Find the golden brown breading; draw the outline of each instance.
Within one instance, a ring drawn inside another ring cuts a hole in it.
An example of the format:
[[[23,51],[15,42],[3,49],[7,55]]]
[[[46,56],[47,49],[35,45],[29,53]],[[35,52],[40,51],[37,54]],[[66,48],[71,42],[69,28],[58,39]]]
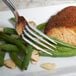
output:
[[[23,33],[23,29],[24,29],[27,22],[25,20],[23,16],[19,16],[18,18],[18,22],[16,24],[16,30],[19,36],[20,35]]]

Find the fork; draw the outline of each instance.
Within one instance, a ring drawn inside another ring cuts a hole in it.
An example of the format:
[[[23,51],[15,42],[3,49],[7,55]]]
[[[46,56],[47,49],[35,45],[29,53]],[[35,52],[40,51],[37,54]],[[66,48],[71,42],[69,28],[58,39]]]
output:
[[[50,38],[34,27],[30,25],[24,17],[19,15],[19,14],[15,7],[11,1],[12,0],[3,0],[3,1],[10,9],[13,13],[16,19],[16,26],[15,27],[18,34],[19,35],[20,35],[22,39],[26,42],[31,45],[38,50],[46,53],[50,55],[52,55],[52,53],[47,51],[48,50],[55,51],[54,50],[54,48],[56,48],[54,44],[57,44],[54,40]],[[46,48],[47,50],[43,49]],[[43,46],[44,48],[42,48]]]

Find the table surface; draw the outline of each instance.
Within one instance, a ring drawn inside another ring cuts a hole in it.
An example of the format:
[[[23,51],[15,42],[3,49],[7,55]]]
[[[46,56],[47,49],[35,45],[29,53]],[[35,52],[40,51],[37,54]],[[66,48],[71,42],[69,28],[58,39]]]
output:
[[[10,0],[13,2],[17,9],[24,9],[28,8],[41,7],[46,6],[55,5],[67,3],[75,3],[76,1],[76,0]],[[2,1],[3,0],[0,0],[0,11],[10,10],[9,9]]]

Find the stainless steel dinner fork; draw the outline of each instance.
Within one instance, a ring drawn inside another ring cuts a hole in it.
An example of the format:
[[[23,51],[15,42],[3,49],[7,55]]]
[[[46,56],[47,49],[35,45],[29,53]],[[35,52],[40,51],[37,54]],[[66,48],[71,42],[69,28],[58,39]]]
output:
[[[10,0],[3,0],[3,1],[10,9],[13,13],[16,19],[16,31],[17,31],[17,33],[20,35],[24,41],[25,41],[31,45],[38,50],[42,51],[41,51],[46,53],[50,55],[52,55],[52,53],[47,51],[48,50],[54,51],[54,49],[53,48],[57,48],[54,46],[54,44],[58,44],[55,41],[44,34],[40,31],[39,30],[29,24],[23,16],[19,16],[19,13],[17,11],[15,7],[13,4]],[[44,47],[43,49],[42,47]],[[21,33],[20,30],[21,30]],[[47,50],[44,50],[47,49]],[[22,27],[23,26],[23,27]],[[45,48],[45,49],[44,48]]]

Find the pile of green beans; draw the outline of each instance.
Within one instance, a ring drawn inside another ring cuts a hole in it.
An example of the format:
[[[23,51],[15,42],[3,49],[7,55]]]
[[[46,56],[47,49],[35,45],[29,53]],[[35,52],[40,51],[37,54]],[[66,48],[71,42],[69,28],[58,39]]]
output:
[[[0,32],[0,41],[4,42],[2,43],[0,43],[0,67],[3,66],[4,66],[4,62],[5,54],[8,53],[10,54],[10,57],[18,67],[22,70],[27,70],[28,68],[29,62],[30,62],[33,49],[32,46],[28,45],[23,39],[18,36],[16,30],[12,28],[8,28],[6,27],[2,29],[4,30]],[[20,58],[19,55],[20,54],[24,55],[23,56],[23,58]],[[18,37],[15,37],[16,35]],[[13,36],[14,34],[15,36]]]

